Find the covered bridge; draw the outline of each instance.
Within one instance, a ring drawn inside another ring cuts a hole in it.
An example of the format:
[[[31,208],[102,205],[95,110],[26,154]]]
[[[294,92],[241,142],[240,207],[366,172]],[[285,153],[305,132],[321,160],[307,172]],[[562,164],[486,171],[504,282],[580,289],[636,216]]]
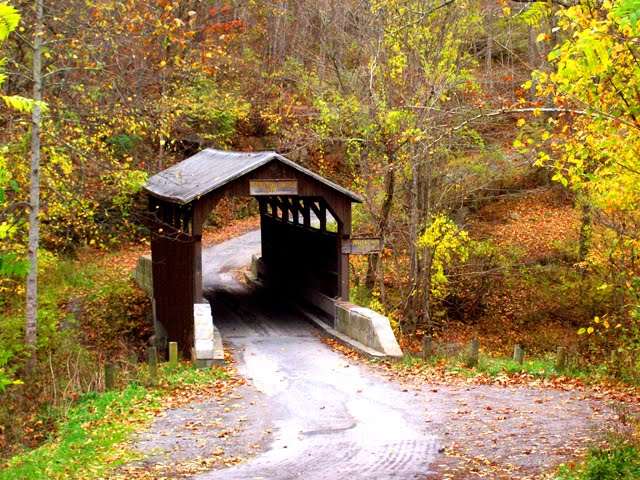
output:
[[[301,291],[313,290],[327,297],[349,300],[349,260],[351,233],[351,207],[353,202],[363,202],[360,197],[274,152],[243,153],[206,149],[150,178],[145,187],[149,200],[152,236],[151,242],[155,317],[166,329],[168,338],[179,342],[183,355],[190,356],[194,338],[194,304],[203,303],[201,244],[203,224],[218,201],[225,196],[252,196],[258,200],[261,226],[262,264],[270,283],[285,292],[295,295]]]

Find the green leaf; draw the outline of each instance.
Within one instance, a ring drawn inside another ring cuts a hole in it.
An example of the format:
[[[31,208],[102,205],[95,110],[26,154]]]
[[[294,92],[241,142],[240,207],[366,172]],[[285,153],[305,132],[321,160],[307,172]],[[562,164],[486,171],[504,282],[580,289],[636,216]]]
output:
[[[5,40],[9,35],[18,25],[21,17],[18,11],[15,7],[9,5],[5,2],[0,4],[0,41]]]
[[[8,107],[18,111],[26,113],[32,111],[35,103],[32,99],[25,98],[20,96],[15,95],[13,96],[2,96],[3,101],[4,100]]]
[[[28,272],[31,264],[27,261],[18,259],[17,254],[6,254],[1,256],[0,257],[0,277],[4,276],[7,277],[21,277],[25,276]]]
[[[553,61],[560,57],[562,53],[560,48],[555,48],[555,49],[551,51],[548,55],[548,59],[549,61]]]

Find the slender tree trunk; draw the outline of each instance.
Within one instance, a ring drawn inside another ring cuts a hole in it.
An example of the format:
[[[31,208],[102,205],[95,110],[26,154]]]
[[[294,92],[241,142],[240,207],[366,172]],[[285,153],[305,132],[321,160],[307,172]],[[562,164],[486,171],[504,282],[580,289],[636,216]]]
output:
[[[414,164],[411,173],[410,203],[409,222],[409,289],[407,293],[409,297],[406,302],[407,309],[405,315],[407,319],[407,323],[402,327],[403,333],[414,333],[420,317],[419,309],[421,304],[421,299],[420,290],[421,286],[420,275],[420,266],[418,240],[419,230],[419,190],[420,186],[419,177],[420,173],[419,166]]]
[[[421,292],[422,312],[421,322],[427,329],[427,333],[433,333],[433,325],[431,313],[431,306],[430,297],[432,281],[431,281],[433,261],[433,253],[430,248],[425,248],[422,250],[423,262],[423,270],[424,268],[423,276],[424,284]]]
[[[423,284],[421,293],[422,297],[421,308],[422,306],[421,323],[431,329],[432,327],[432,322],[430,297],[432,281],[432,275],[433,253],[429,248],[423,247],[421,253],[421,270],[420,274]],[[431,162],[434,160],[428,157],[422,164],[423,168],[421,179],[420,198],[420,219],[424,224],[420,226],[420,231],[424,228],[428,228],[430,223],[431,207],[433,202],[432,195],[432,187],[434,183],[433,169]]]
[[[395,172],[391,166],[385,175],[385,195],[381,210],[381,214],[378,224],[378,229],[377,233],[382,237],[383,243],[394,199],[395,187]],[[365,279],[365,286],[370,290],[374,288],[379,260],[379,254],[373,254],[368,256],[368,267]]]
[[[492,11],[488,11],[486,19],[487,41],[485,56],[485,66],[486,74],[488,78],[488,82],[487,86],[489,90],[493,90],[493,41],[494,27],[493,29],[494,21],[494,15]]]
[[[26,294],[26,308],[25,339],[29,357],[29,366],[32,370],[36,364],[36,345],[38,284],[37,279],[38,261],[39,227],[40,185],[40,162],[41,146],[40,131],[41,127],[42,73],[41,58],[43,39],[43,0],[35,0],[36,22],[33,47],[33,98],[35,102],[32,114],[30,185],[30,203],[28,248],[27,257],[30,264],[30,269],[27,275]]]
[[[579,248],[578,257],[581,262],[585,261],[590,251],[591,246],[592,230],[593,219],[591,206],[585,198],[581,206],[581,222],[579,240]]]
[[[536,42],[536,33],[532,25],[528,25],[528,57],[529,67],[531,71],[538,69],[539,59],[539,55],[538,48]],[[536,82],[532,82],[532,85],[529,90],[529,96],[531,101],[535,101],[536,91]]]

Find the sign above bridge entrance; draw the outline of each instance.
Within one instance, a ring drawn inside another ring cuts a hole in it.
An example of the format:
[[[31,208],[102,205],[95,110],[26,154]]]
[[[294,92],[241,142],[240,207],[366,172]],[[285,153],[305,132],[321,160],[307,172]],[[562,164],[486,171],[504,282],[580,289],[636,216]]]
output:
[[[265,180],[250,180],[250,195],[254,196],[273,195],[298,195],[298,181],[294,179],[293,180],[271,179]]]

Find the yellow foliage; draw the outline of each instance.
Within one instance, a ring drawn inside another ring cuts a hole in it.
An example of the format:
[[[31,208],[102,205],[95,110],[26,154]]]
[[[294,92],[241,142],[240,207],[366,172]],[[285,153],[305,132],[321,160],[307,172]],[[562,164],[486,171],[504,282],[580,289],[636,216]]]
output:
[[[455,259],[460,262],[465,262],[469,255],[469,240],[468,233],[460,228],[444,214],[434,215],[428,227],[418,239],[418,246],[425,250],[431,261],[431,292],[434,297],[440,299],[445,297],[447,292],[446,287],[448,280],[445,274],[445,270]]]

